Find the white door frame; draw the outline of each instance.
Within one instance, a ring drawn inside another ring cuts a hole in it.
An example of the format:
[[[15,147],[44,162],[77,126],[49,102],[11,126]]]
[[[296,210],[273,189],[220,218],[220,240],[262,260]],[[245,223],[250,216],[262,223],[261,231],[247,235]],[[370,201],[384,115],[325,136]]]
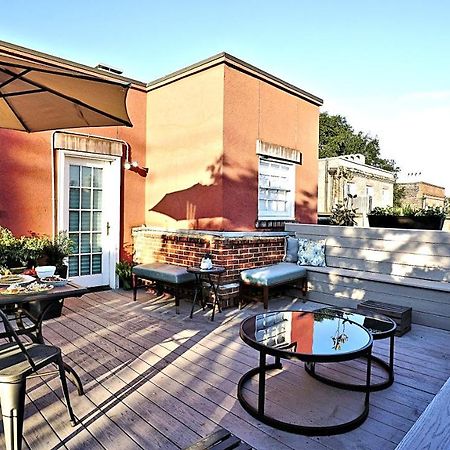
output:
[[[121,181],[121,156],[106,155],[68,150],[56,149],[57,160],[56,164],[57,170],[57,230],[60,231],[64,230],[64,215],[68,208],[66,196],[62,195],[65,191],[65,178],[64,176],[67,157],[71,157],[88,161],[94,161],[109,162],[111,165],[111,180],[118,180],[118,182],[111,182],[105,187],[104,191],[109,199],[117,199],[116,207],[113,207],[115,202],[109,202],[111,209],[109,213],[110,221],[110,236],[109,245],[107,249],[110,255],[110,259],[108,271],[109,279],[109,286],[112,288],[118,288],[118,278],[115,272],[116,263],[119,261],[120,247],[120,227],[121,197],[120,193]]]

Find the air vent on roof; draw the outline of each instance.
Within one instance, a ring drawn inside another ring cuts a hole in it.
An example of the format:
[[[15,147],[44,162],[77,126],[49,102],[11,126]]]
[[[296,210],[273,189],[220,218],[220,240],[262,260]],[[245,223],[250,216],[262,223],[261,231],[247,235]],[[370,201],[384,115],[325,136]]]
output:
[[[94,68],[98,69],[115,74],[120,75],[124,72],[123,71],[119,69],[103,64],[99,64]]]

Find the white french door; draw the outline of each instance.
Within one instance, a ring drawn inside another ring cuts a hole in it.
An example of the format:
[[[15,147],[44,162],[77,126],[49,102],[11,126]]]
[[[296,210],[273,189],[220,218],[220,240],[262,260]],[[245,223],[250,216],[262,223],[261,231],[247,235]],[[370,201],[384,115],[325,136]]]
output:
[[[74,244],[73,252],[69,257],[69,271],[68,275],[75,283],[88,287],[108,285],[115,288],[115,265],[118,260],[120,213],[120,160],[112,158],[108,159],[98,159],[90,157],[78,157],[66,152],[61,155],[60,167],[63,171],[63,175],[60,179],[59,199],[59,229],[67,230],[70,238]]]

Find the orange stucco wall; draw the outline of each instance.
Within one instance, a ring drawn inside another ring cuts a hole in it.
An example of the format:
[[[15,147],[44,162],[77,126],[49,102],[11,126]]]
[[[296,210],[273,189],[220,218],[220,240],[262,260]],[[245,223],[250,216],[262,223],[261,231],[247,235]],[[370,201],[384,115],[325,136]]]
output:
[[[51,140],[52,132],[27,133],[0,129],[0,150],[2,157],[2,164],[0,164],[0,225],[9,228],[17,235],[35,233],[52,235],[52,205]],[[131,145],[132,159],[138,160],[141,164],[145,162],[146,117],[145,100],[146,93],[135,89],[130,89],[127,99],[127,107],[133,126],[132,128],[120,127],[111,127],[76,129],[72,131],[125,140]],[[122,242],[131,243],[130,231],[132,226],[144,224],[144,193],[145,179],[135,173],[124,171],[122,179],[122,189],[123,195]],[[108,199],[108,201],[120,201],[120,199]]]
[[[265,82],[229,67],[225,67],[224,145],[224,162],[223,179],[225,196],[224,201],[224,214],[228,218],[230,229],[245,230],[253,230],[257,215],[258,157],[256,153],[256,141],[259,139],[266,142],[300,150],[303,156],[303,164],[296,167],[296,201],[295,212],[296,220],[303,223],[316,223],[317,217],[318,130],[319,108],[312,104]]]
[[[151,170],[146,185],[146,225],[151,226],[160,226],[168,228],[211,229],[223,229],[222,159],[223,155],[223,66],[220,65],[157,88],[148,92],[147,121],[147,164]]]

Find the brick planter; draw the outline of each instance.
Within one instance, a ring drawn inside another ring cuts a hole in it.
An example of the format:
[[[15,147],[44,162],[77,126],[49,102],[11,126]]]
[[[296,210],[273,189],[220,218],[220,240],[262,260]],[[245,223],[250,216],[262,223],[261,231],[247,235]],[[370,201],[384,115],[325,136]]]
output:
[[[219,299],[223,307],[232,306],[237,304],[239,277],[240,272],[245,269],[267,265],[281,261],[284,254],[284,236],[288,233],[282,232],[214,232],[190,230],[182,231],[163,231],[142,227],[133,229],[134,256],[135,262],[141,264],[155,262],[167,263],[185,266],[199,266],[201,259],[206,252],[210,253],[214,264],[226,267],[226,272],[222,277],[219,289]]]

